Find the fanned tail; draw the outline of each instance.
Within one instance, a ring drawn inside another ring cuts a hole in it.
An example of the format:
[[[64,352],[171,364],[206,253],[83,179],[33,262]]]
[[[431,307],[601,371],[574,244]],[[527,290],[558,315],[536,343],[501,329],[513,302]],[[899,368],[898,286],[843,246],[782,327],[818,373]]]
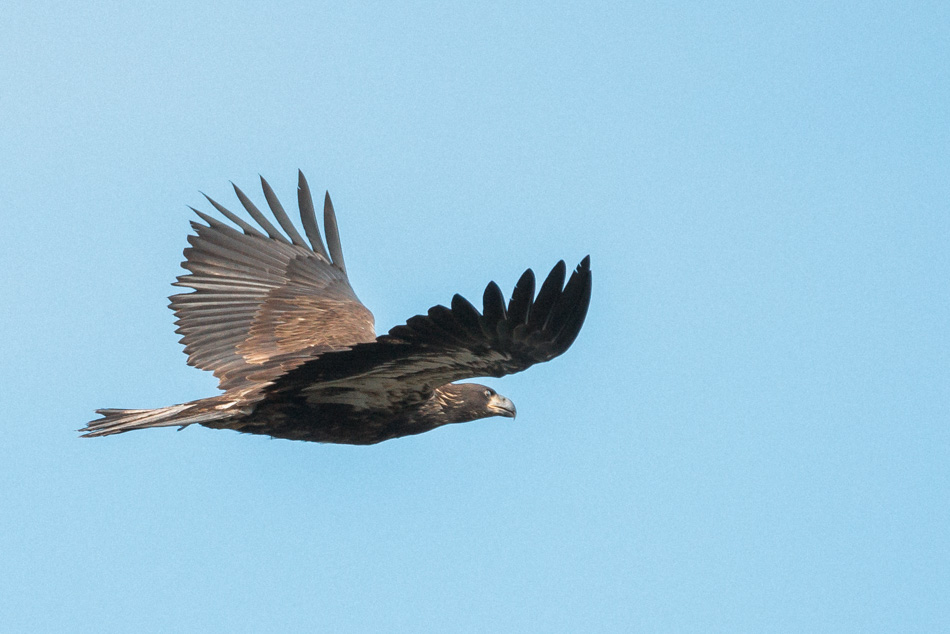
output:
[[[155,409],[100,409],[95,411],[103,417],[89,422],[85,428],[80,430],[82,437],[96,437],[116,434],[139,429],[176,426],[183,427],[197,423],[205,423],[231,417],[236,413],[220,407],[225,404],[219,399],[211,398]]]

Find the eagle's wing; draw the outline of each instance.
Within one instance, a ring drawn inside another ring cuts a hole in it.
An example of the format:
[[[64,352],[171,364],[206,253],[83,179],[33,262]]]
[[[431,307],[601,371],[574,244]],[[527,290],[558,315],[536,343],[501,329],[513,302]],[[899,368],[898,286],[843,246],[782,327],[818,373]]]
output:
[[[305,177],[299,173],[298,202],[308,245],[293,225],[265,179],[261,179],[266,200],[283,233],[273,225],[237,186],[233,186],[242,205],[265,233],[211,199],[210,203],[241,230],[199,211],[194,210],[205,223],[191,222],[196,234],[187,237],[191,246],[184,251],[186,261],[181,265],[191,273],[180,276],[175,285],[191,288],[194,292],[171,296],[171,306],[177,317],[176,324],[190,365],[213,371],[223,390],[261,385],[321,352],[343,348],[375,339],[374,319],[370,311],[358,300],[348,281],[334,212],[328,194],[325,199],[324,223],[329,251],[324,246],[315,217],[311,194]]]
[[[500,288],[492,281],[484,292],[482,314],[460,295],[454,295],[450,308],[439,305],[430,309],[426,315],[418,315],[370,343],[358,344],[347,350],[328,352],[308,361],[279,378],[266,388],[272,395],[300,393],[312,403],[338,403],[358,409],[381,409],[401,407],[428,398],[433,389],[453,381],[482,376],[498,377],[522,371],[534,364],[550,360],[566,351],[576,338],[586,316],[591,294],[590,256],[584,258],[564,286],[566,267],[562,260],[552,269],[535,298],[535,277],[530,268],[521,276],[506,308]]]

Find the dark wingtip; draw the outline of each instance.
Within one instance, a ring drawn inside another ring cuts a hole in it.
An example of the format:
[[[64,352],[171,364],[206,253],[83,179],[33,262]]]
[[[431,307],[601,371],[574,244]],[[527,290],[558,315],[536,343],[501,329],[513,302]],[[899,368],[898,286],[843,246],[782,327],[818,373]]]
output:
[[[497,325],[505,320],[507,315],[503,294],[498,285],[493,280],[486,286],[483,296],[483,307],[481,323],[484,334],[491,340],[495,338]]]
[[[581,262],[563,290],[562,295],[555,309],[557,315],[555,327],[558,331],[555,337],[558,354],[561,354],[569,348],[577,337],[586,318],[590,302],[592,289],[592,276],[589,266],[589,255]]]
[[[504,308],[504,296],[499,286],[493,280],[487,285],[483,294],[483,303],[486,307],[486,311],[499,308]],[[502,314],[499,310],[499,314]]]
[[[454,315],[462,325],[468,329],[471,333],[476,333],[481,331],[480,323],[481,315],[471,302],[459,294],[454,294],[450,305]]]
[[[513,328],[526,323],[534,296],[536,280],[532,269],[528,268],[521,276],[512,292],[508,307],[508,317]]]
[[[552,269],[541,285],[532,305],[528,319],[528,329],[533,330],[540,330],[545,326],[560,295],[563,287],[566,275],[566,263],[561,259]]]

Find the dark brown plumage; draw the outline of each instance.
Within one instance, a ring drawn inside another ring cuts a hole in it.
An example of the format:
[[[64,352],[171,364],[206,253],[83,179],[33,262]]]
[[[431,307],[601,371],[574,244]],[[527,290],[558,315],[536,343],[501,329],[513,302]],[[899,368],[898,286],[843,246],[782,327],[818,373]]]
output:
[[[461,379],[511,374],[560,355],[573,343],[585,319],[591,292],[589,257],[585,257],[567,281],[564,261],[554,267],[535,296],[535,278],[530,268],[520,278],[507,305],[494,281],[484,291],[482,313],[457,294],[449,307],[438,305],[377,337],[371,312],[358,300],[348,281],[333,206],[327,193],[324,203],[325,247],[317,224],[309,185],[301,172],[298,185],[298,204],[307,243],[297,230],[267,182],[261,177],[266,202],[281,229],[276,228],[236,185],[237,197],[259,229],[208,197],[210,204],[236,227],[194,209],[205,224],[194,221],[183,267],[189,271],[175,283],[194,291],[170,297],[189,364],[214,372],[224,393],[210,398],[152,410],[103,409],[82,431],[86,437],[110,435],[136,429],[197,424],[288,439],[351,444],[370,444],[427,431],[443,425],[498,415],[515,417],[512,401],[481,385],[452,383]]]

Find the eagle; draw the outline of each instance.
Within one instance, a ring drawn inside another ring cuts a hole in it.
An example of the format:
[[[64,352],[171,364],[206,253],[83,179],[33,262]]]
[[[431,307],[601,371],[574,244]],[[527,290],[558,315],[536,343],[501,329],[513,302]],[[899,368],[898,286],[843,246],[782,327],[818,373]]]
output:
[[[591,295],[590,256],[584,257],[566,282],[565,261],[558,261],[535,294],[535,274],[528,268],[514,287],[507,305],[497,284],[490,282],[483,293],[481,312],[457,293],[448,306],[438,305],[377,337],[372,313],[359,301],[349,282],[330,192],[325,193],[323,216],[326,244],[321,238],[308,181],[299,171],[297,196],[304,240],[264,177],[260,177],[265,200],[279,228],[233,183],[235,194],[255,225],[206,196],[208,202],[224,219],[191,208],[203,222],[193,221],[182,265],[187,272],[173,284],[193,291],[169,297],[189,365],[214,372],[223,394],[157,409],[99,409],[99,417],[80,431],[84,437],[96,437],[155,427],[186,427],[193,424],[291,440],[366,445],[425,432],[449,424],[495,416],[516,417],[513,402],[485,385],[455,382],[476,377],[503,377],[557,357],[571,346],[584,323]]]

